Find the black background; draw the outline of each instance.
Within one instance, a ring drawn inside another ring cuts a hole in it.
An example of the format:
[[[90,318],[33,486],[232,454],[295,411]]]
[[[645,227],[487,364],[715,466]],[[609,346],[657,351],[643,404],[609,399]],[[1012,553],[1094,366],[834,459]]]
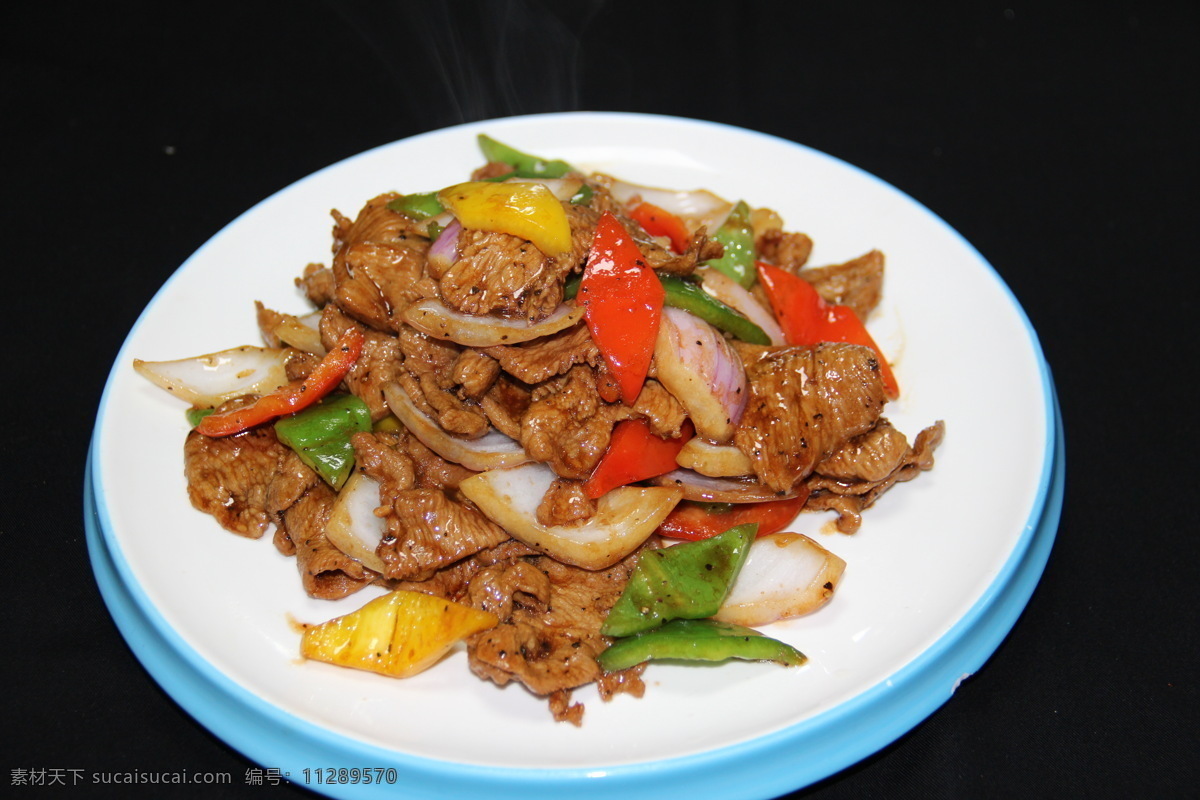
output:
[[[1195,3],[665,3],[592,0],[421,3],[285,3],[27,3],[0,13],[0,145],[6,300],[4,304],[4,720],[9,732],[0,784],[22,769],[228,771],[235,777],[229,789],[133,787],[124,797],[303,796],[299,788],[242,785],[249,763],[195,723],[161,691],[128,650],[99,598],[83,538],[81,489],[87,445],[105,378],[127,330],[161,283],[204,241],[249,206],[316,169],[376,145],[462,121],[551,110],[621,110],[696,117],[760,130],[817,148],[866,169],[920,200],[973,243],[1011,286],[1035,325],[1057,382],[1066,423],[1067,493],[1063,520],[1043,579],[1012,633],[986,665],[931,717],[885,750],[793,797],[1195,796],[1200,780],[1196,510],[1195,334],[1197,178],[1197,12]],[[94,787],[15,788],[11,796],[107,796]]]

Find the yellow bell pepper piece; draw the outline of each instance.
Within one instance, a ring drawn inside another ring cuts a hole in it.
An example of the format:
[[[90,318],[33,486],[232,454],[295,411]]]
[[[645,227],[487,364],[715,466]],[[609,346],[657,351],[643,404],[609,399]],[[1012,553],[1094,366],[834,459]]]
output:
[[[337,665],[366,670],[397,678],[413,676],[433,665],[459,641],[474,633],[497,625],[500,620],[492,613],[420,592],[398,590],[375,599],[353,612],[306,629],[302,635],[301,654],[305,657]]]
[[[480,181],[463,183],[445,188],[438,193],[438,198],[446,209],[451,211],[463,227],[470,229],[506,233],[530,241],[547,256],[556,256],[571,249],[571,230],[562,204],[547,187],[538,183],[514,182],[497,183]]]

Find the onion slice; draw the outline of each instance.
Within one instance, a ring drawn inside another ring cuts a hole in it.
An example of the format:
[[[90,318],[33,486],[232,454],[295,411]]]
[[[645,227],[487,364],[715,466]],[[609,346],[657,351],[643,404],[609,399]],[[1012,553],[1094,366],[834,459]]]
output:
[[[754,295],[731,278],[711,267],[701,267],[696,274],[700,277],[702,289],[713,297],[739,312],[761,328],[767,334],[773,346],[782,346],[787,344],[783,331],[771,311],[762,305]]]
[[[677,455],[676,460],[680,467],[694,471],[709,477],[740,477],[753,475],[753,465],[750,459],[741,451],[732,445],[715,443],[700,437],[692,437],[683,447]]]
[[[515,538],[565,563],[591,570],[607,568],[631,553],[647,539],[681,499],[681,490],[671,488],[626,486],[612,490],[598,500],[596,513],[585,522],[573,525],[547,526],[537,522],[537,509],[556,476],[550,468],[540,463],[532,463],[513,468],[493,470],[473,476],[460,484],[460,491],[487,516],[501,526]]]
[[[325,531],[326,536],[332,544],[344,553],[375,572],[384,573],[386,568],[376,550],[386,530],[386,521],[373,513],[380,505],[379,482],[362,472],[355,471],[345,483],[332,507]]]
[[[658,486],[677,487],[683,491],[683,499],[692,501],[707,502],[748,503],[787,499],[796,496],[796,491],[780,494],[761,483],[755,478],[709,477],[688,469],[681,468],[652,479],[652,483]]]
[[[610,178],[609,189],[613,196],[624,205],[628,206],[635,198],[655,205],[681,218],[692,233],[703,225],[711,233],[717,230],[729,214],[734,204],[708,190],[689,190],[679,191],[639,185],[616,179]]]
[[[806,536],[797,533],[783,532],[759,537],[752,544],[746,560],[727,596],[714,618],[726,622],[753,627],[810,613],[825,604],[833,595],[846,566],[845,561]]]
[[[322,311],[316,311],[303,316],[284,315],[278,324],[273,328],[272,333],[282,342],[305,352],[321,356],[326,355],[326,350],[322,342],[319,329],[319,323],[322,315]]]
[[[286,349],[258,347],[249,345],[199,356],[171,361],[146,361],[135,358],[133,365],[135,370],[153,383],[195,406],[208,408],[217,406],[230,399],[249,394],[267,394],[287,384],[288,380],[285,367],[288,355]]]
[[[462,226],[457,219],[453,220],[443,229],[431,246],[427,254],[427,259],[436,276],[443,274],[459,259],[458,237],[462,230]]]
[[[552,334],[573,326],[583,317],[582,305],[561,304],[548,318],[532,325],[525,319],[513,319],[491,315],[470,315],[452,310],[436,299],[426,299],[410,305],[404,312],[405,321],[421,332],[438,339],[447,340],[468,347],[484,347],[520,343]]]
[[[704,321],[679,308],[665,307],[662,312],[654,353],[658,381],[681,403],[694,423],[698,434],[718,442],[730,441],[743,413],[749,393],[745,371],[741,359],[718,330]]]
[[[480,438],[471,440],[458,438],[448,433],[435,421],[422,412],[399,384],[392,383],[383,387],[383,393],[390,409],[406,428],[424,444],[442,457],[474,471],[481,471],[522,464],[531,460],[519,443],[494,429]]]

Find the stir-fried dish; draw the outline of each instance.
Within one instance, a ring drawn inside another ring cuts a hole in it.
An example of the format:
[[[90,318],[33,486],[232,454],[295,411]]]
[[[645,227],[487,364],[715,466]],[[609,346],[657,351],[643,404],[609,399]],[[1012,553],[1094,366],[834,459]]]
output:
[[[263,344],[169,362],[134,362],[139,372],[191,404],[184,457],[190,502],[236,534],[256,539],[273,530],[273,545],[296,562],[307,594],[337,600],[372,585],[388,591],[353,612],[305,627],[299,648],[307,658],[402,677],[421,671],[464,642],[471,672],[500,686],[515,681],[548,700],[555,718],[579,724],[584,710],[571,691],[594,682],[601,697],[645,691],[641,674],[650,660],[719,661],[734,658],[800,665],[804,655],[755,628],[817,610],[833,596],[846,564],[814,539],[786,531],[799,512],[832,510],[838,531],[853,534],[882,492],[931,468],[944,426],[937,421],[910,440],[883,413],[903,389],[864,324],[881,299],[885,257],[875,250],[843,264],[809,267],[810,237],[785,231],[778,213],[704,192],[644,187],[527,154],[480,135],[485,163],[464,182],[432,191],[375,196],[352,219],[334,210],[332,260],[307,266],[295,283],[312,308],[297,315],[256,304]]]

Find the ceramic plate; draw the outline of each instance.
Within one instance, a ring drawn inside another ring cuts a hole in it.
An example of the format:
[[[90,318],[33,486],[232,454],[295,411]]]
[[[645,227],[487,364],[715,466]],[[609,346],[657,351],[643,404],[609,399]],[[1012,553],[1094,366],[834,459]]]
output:
[[[961,678],[978,668],[1011,627],[1039,577],[1057,526],[1062,464],[1053,388],[1035,333],[1001,279],[973,248],[931,212],[880,180],[827,155],[766,135],[704,122],[643,115],[578,113],[502,119],[451,128],[380,147],[311,175],[254,207],[217,234],[174,274],[142,314],[116,359],[99,411],[88,479],[90,540],[98,579],[121,630],[150,671],[185,709],[248,756],[315,790],[341,796],[446,796],[487,787],[496,797],[547,796],[567,789],[585,796],[651,796],[666,789],[716,797],[770,797],[825,777],[893,740],[945,701]],[[309,262],[329,260],[330,208],[353,216],[366,200],[384,191],[424,192],[463,180],[481,161],[474,139],[482,131],[522,149],[647,185],[706,189],[780,211],[788,230],[806,231],[816,243],[810,264],[836,263],[878,248],[888,257],[884,299],[870,326],[896,368],[903,395],[886,413],[909,436],[939,419],[947,424],[935,469],[883,496],[853,537],[832,533],[825,515],[803,515],[796,526],[848,561],[847,573],[833,602],[815,615],[770,626],[768,633],[798,646],[811,660],[798,670],[748,662],[698,667],[653,664],[646,670],[647,695],[601,702],[590,689],[575,693],[587,708],[581,728],[553,722],[545,703],[517,686],[501,689],[472,676],[460,651],[423,674],[401,681],[299,660],[295,621],[322,621],[360,606],[375,590],[333,603],[306,598],[292,561],[279,555],[268,541],[235,537],[189,505],[182,468],[185,405],[132,372],[132,359],[167,360],[258,342],[253,301],[296,314],[309,310],[292,281]],[[308,768],[392,768],[396,783],[319,783]]]

